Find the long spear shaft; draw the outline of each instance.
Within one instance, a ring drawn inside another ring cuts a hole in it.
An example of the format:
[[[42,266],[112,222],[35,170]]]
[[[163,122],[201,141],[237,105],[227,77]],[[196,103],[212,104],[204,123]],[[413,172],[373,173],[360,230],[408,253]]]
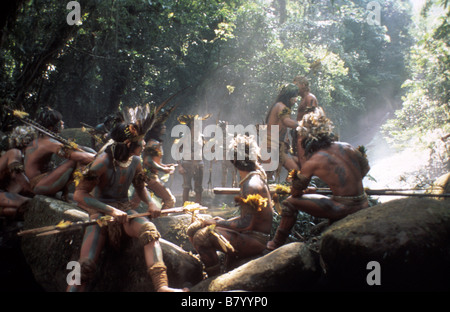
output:
[[[439,197],[450,198],[450,193],[436,194],[424,193],[410,192],[409,190],[403,191],[398,189],[393,191],[386,189],[379,190],[375,189],[369,190],[365,190],[367,195],[378,196],[397,196],[420,197]],[[231,195],[238,195],[241,189],[237,188],[217,187],[214,190],[214,194]],[[327,188],[319,188],[316,190],[316,194],[328,195],[332,195],[332,191]],[[271,194],[275,194],[277,190],[271,190]]]
[[[72,142],[70,142],[57,134],[47,129],[38,123],[31,119],[24,116],[19,115],[17,112],[12,109],[8,107],[4,107],[8,110],[17,118],[24,123],[32,127],[36,130],[50,137],[71,148],[78,151],[83,152],[84,152],[76,143]],[[26,113],[21,112],[21,113],[26,114]]]
[[[60,224],[25,230],[18,232],[18,236],[32,235],[41,236],[59,233],[66,231],[74,230],[86,227],[92,225],[99,224],[102,226],[106,225],[109,223],[114,222],[114,218],[108,216],[104,216],[94,220],[84,221],[79,221],[74,223],[70,222],[61,222]],[[193,212],[201,210],[206,210],[209,208],[202,206],[197,206],[193,208],[179,207],[164,209],[161,212],[161,214],[179,213],[186,213]],[[149,212],[145,212],[143,213],[139,213],[127,216],[129,220],[140,217],[150,216],[152,214]]]

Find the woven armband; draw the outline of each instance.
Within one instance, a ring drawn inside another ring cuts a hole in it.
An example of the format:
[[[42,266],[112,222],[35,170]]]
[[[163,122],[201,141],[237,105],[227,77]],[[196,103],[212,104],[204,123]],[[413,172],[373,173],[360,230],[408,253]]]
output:
[[[8,165],[8,171],[10,174],[15,173],[22,173],[24,172],[24,168],[23,164],[17,161],[14,161]]]
[[[145,187],[146,180],[148,179],[146,175],[143,171],[139,171],[134,177],[132,182],[134,186],[139,188],[141,187]]]
[[[278,119],[280,120],[286,117],[290,117],[291,115],[291,109],[287,107],[286,107],[282,109],[281,112],[278,113]]]
[[[310,179],[304,175],[298,170],[292,170],[289,174],[289,178],[292,182],[291,190],[291,194],[295,197],[296,196],[308,187]]]
[[[64,145],[63,144],[56,154],[60,157],[62,158],[66,158],[66,159],[70,158],[71,154],[73,151],[74,150],[70,148]]]

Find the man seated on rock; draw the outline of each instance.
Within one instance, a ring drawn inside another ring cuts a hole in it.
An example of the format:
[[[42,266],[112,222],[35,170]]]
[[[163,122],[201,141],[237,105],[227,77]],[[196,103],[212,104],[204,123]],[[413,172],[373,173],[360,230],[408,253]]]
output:
[[[30,180],[30,184],[33,191],[36,195],[42,195],[53,196],[67,187],[73,172],[79,163],[82,165],[86,165],[94,160],[95,154],[76,150],[47,135],[41,133],[25,150],[25,162],[24,160],[25,173]],[[57,134],[64,128],[64,123],[62,120],[62,116],[59,112],[48,107],[44,107],[37,117],[37,123],[54,133]],[[53,168],[52,159],[53,154],[65,159],[58,167]]]
[[[219,217],[206,220],[198,220],[191,225],[187,232],[193,245],[198,252],[201,260],[205,264],[205,269],[209,276],[218,275],[221,271],[219,259],[216,250],[226,253],[228,257],[235,257],[240,259],[258,255],[264,251],[269,238],[272,225],[272,205],[270,192],[266,183],[267,178],[263,168],[258,163],[259,149],[253,137],[238,135],[232,142],[229,149],[233,154],[232,162],[240,174],[240,195],[235,198],[236,202],[240,207],[240,216],[226,220]],[[245,155],[239,152],[245,147]],[[242,149],[237,148],[242,145]]]
[[[28,144],[37,136],[33,128],[21,126],[14,128],[9,137],[9,149],[0,157],[0,216],[23,218],[23,206],[31,199],[30,196],[33,196],[29,181],[24,173],[23,158],[23,151]]]
[[[267,248],[273,250],[284,244],[290,232],[296,221],[298,209],[318,218],[327,218],[332,222],[364,208],[368,207],[368,200],[364,190],[362,180],[370,169],[368,161],[364,153],[354,148],[349,143],[333,141],[332,122],[323,114],[323,110],[319,109],[304,116],[297,129],[299,138],[298,143],[304,151],[306,161],[302,163],[301,170],[291,171],[289,176],[292,181],[291,190],[291,195],[282,203],[283,207],[281,220],[273,240],[268,243]],[[316,176],[329,186],[333,195],[329,197],[322,195],[314,194],[314,188],[308,188],[312,176]]]
[[[83,177],[75,189],[74,198],[80,207],[88,212],[91,219],[97,219],[103,216],[112,216],[114,222],[107,226],[93,225],[86,228],[80,254],[81,272],[81,285],[69,287],[68,291],[84,290],[88,282],[92,280],[95,273],[98,260],[107,238],[113,247],[120,248],[120,242],[123,235],[138,238],[143,247],[145,261],[155,290],[159,292],[170,292],[179,290],[168,287],[167,269],[163,260],[162,251],[159,241],[160,235],[154,224],[145,217],[127,218],[137,213],[128,197],[128,190],[132,183],[140,198],[148,207],[148,211],[152,218],[157,218],[161,211],[152,201],[149,193],[145,187],[145,178],[141,162],[140,155],[145,145],[143,138],[149,126],[153,112],[133,122],[129,120],[114,127],[111,132],[112,143],[106,147],[105,152],[97,156],[95,160],[83,173]]]

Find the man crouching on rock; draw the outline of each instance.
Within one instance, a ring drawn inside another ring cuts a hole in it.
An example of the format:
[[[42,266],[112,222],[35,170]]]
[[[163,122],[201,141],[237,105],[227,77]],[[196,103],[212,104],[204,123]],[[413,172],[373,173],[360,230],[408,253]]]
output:
[[[270,193],[267,184],[267,175],[257,159],[259,155],[259,148],[252,136],[245,136],[239,135],[231,141],[228,151],[234,155],[230,155],[231,161],[237,169],[241,177],[240,186],[240,195],[235,198],[236,203],[240,206],[240,216],[226,220],[219,217],[206,220],[199,220],[195,222],[188,228],[187,233],[205,266],[205,270],[209,277],[222,273],[220,263],[216,250],[226,253],[228,257],[239,259],[257,256],[265,250],[272,226],[272,205]],[[245,146],[245,155],[240,155],[239,151],[243,152]]]
[[[317,110],[304,116],[297,129],[298,135],[298,143],[305,151],[305,159],[301,164],[301,171],[291,171],[289,175],[291,181],[291,196],[282,202],[283,207],[281,220],[273,240],[267,244],[267,249],[273,250],[284,244],[290,232],[296,221],[298,209],[318,218],[327,218],[331,221],[335,221],[364,208],[368,207],[368,200],[364,190],[362,181],[370,168],[364,152],[354,148],[350,144],[342,142],[335,142],[332,130],[333,126],[330,120],[326,118],[321,109]],[[329,197],[323,195],[313,194],[315,189],[307,187],[313,176],[317,176],[330,187],[333,195]]]
[[[81,274],[81,285],[69,286],[68,291],[84,290],[87,282],[91,281],[96,271],[96,265],[107,237],[114,247],[118,247],[122,234],[138,238],[143,245],[146,264],[155,290],[159,292],[180,291],[168,287],[167,269],[163,261],[162,250],[159,241],[160,235],[154,224],[144,217],[129,218],[127,217],[137,213],[131,207],[128,197],[128,189],[132,183],[143,202],[147,204],[152,218],[160,216],[160,210],[151,200],[150,194],[146,191],[141,161],[139,156],[145,144],[143,137],[148,129],[142,129],[138,124],[149,124],[145,120],[140,123],[122,123],[115,126],[111,132],[111,137],[114,142],[107,147],[82,174],[82,178],[74,193],[74,199],[78,205],[89,213],[91,219],[96,219],[105,215],[113,217],[114,222],[102,227],[97,224],[87,227],[85,232],[80,254]]]

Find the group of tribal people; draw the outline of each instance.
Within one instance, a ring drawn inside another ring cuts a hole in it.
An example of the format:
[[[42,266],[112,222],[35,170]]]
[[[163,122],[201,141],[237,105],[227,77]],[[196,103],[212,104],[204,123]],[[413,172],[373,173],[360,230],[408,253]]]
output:
[[[197,191],[196,201],[201,202],[201,182],[198,177],[198,166],[201,161],[182,161],[177,164],[163,164],[162,139],[165,129],[164,123],[171,109],[159,114],[147,106],[128,110],[107,131],[108,142],[99,151],[74,149],[51,136],[42,133],[38,134],[30,127],[17,127],[10,135],[10,147],[0,158],[0,174],[1,182],[0,203],[1,215],[12,216],[23,213],[23,209],[32,196],[37,194],[51,196],[64,190],[78,171],[79,175],[72,198],[80,208],[87,211],[91,220],[107,215],[115,221],[105,227],[97,224],[86,227],[80,253],[81,275],[81,285],[69,285],[67,291],[84,291],[93,279],[101,252],[107,241],[117,243],[122,235],[137,238],[142,243],[146,265],[155,290],[160,292],[190,291],[186,288],[176,289],[170,287],[159,241],[160,235],[156,227],[150,220],[161,216],[161,211],[174,206],[175,198],[159,179],[158,172],[172,174],[177,166],[184,178],[183,189],[183,201],[187,201],[192,177]],[[279,138],[268,137],[266,141],[278,144],[280,151],[280,165],[289,170],[290,196],[282,202],[281,220],[274,236],[270,241],[274,209],[267,178],[279,174],[280,167],[276,172],[265,172],[260,157],[256,159],[250,155],[261,155],[254,136],[236,135],[226,149],[231,154],[230,161],[239,174],[239,195],[234,198],[240,209],[240,215],[226,220],[219,217],[209,218],[198,218],[187,228],[187,235],[196,250],[208,276],[214,276],[224,271],[217,250],[235,259],[254,257],[282,246],[286,241],[295,222],[299,210],[320,218],[327,218],[332,222],[369,206],[362,182],[370,167],[364,153],[346,143],[339,142],[333,132],[332,122],[325,115],[314,95],[310,93],[307,79],[297,76],[293,82],[283,86],[266,119],[267,126],[279,125]],[[64,125],[61,114],[50,108],[45,108],[37,115],[36,122],[52,133],[60,133]],[[331,197],[315,194],[315,189],[309,186],[313,177],[317,177],[329,186],[333,194]],[[137,213],[136,208],[143,203],[148,207],[149,217],[128,218]],[[179,122],[192,126],[197,115],[183,115],[178,118]],[[288,128],[293,129],[292,137],[294,149],[290,149],[285,140]],[[297,120],[291,118],[291,110],[300,95],[301,100],[298,106]],[[50,163],[54,154],[64,159],[60,165],[53,168]],[[161,198],[162,206],[156,205],[148,189]],[[240,154],[242,143],[245,147],[244,157]],[[135,193],[130,197],[129,190],[132,185]]]

